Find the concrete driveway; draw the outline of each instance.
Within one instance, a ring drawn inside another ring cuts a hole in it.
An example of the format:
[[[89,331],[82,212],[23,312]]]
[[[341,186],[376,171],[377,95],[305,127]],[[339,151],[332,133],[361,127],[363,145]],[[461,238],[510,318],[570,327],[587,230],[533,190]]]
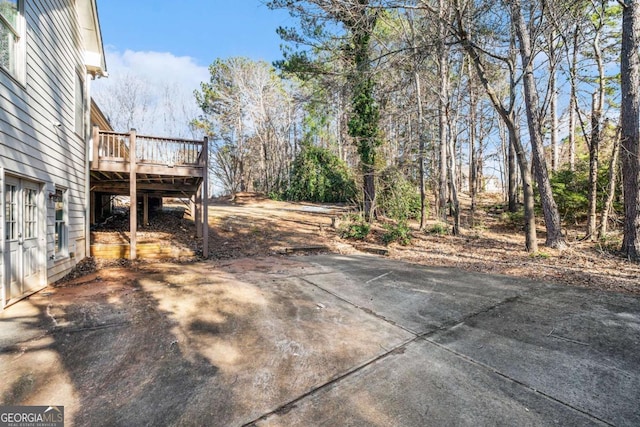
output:
[[[472,274],[451,269],[422,267],[372,256],[321,255],[308,257],[251,259],[186,265],[158,264],[134,270],[106,270],[71,287],[48,289],[0,313],[0,399],[1,404],[65,405],[66,425],[212,425],[319,426],[580,425],[640,426],[640,301],[637,297],[569,288],[504,277]]]

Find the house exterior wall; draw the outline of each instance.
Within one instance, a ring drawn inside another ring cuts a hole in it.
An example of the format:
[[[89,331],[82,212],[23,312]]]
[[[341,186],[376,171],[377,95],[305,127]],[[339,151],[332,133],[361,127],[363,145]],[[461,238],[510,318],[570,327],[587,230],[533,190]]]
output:
[[[60,278],[74,267],[77,262],[85,257],[86,193],[87,178],[86,145],[86,129],[76,132],[76,92],[78,75],[83,82],[90,78],[86,73],[80,29],[75,3],[83,0],[25,0],[24,4],[23,73],[15,77],[5,70],[0,70],[0,180],[4,191],[4,182],[7,176],[28,180],[40,184],[41,223],[42,235],[40,239],[41,250],[40,259],[46,266],[46,273],[41,280],[43,286]],[[65,212],[68,252],[55,256],[55,203],[52,197],[57,189],[65,191]],[[1,283],[7,280],[7,256],[0,256]],[[4,229],[5,211],[3,202],[2,223]],[[84,83],[81,87],[85,92],[90,85]],[[5,234],[3,230],[0,242],[4,242]],[[6,251],[6,245],[0,245],[0,250]],[[84,93],[84,99],[88,99],[89,94]]]

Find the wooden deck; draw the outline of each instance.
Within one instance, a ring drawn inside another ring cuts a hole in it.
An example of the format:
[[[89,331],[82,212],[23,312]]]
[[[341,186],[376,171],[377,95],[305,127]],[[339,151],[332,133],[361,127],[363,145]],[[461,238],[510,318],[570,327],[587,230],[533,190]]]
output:
[[[135,135],[135,133],[120,133],[99,131],[94,137],[93,158],[91,166],[92,190],[116,194],[129,194],[129,180],[132,167],[135,163],[135,169],[138,191],[178,197],[184,193],[194,193],[202,182],[206,168],[204,141],[196,141]],[[132,158],[131,153],[132,137],[134,141],[136,155]]]
[[[196,211],[196,225],[198,236],[203,238],[203,255],[206,259],[208,254],[207,199],[208,143],[206,137],[201,141],[138,135],[135,131],[121,133],[102,131],[95,127],[93,133],[92,159],[90,170],[92,201],[95,205],[95,194],[118,195],[128,195],[131,200],[130,205],[135,207],[140,196],[143,201],[143,217],[145,222],[148,214],[148,197],[167,197],[190,198]],[[132,232],[130,258],[136,258],[135,232],[137,228],[137,215],[130,215]]]

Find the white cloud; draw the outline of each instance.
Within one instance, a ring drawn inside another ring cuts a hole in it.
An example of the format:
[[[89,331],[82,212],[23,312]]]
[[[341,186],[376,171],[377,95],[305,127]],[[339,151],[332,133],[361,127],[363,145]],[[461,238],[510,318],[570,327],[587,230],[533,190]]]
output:
[[[147,79],[152,83],[177,83],[182,87],[193,90],[199,87],[200,82],[209,78],[208,67],[197,65],[192,57],[178,57],[168,52],[155,52],[151,51],[145,52],[127,50],[123,53],[107,49],[107,64],[110,76],[117,79],[117,75],[131,72]]]
[[[199,114],[193,91],[200,88],[200,83],[209,79],[208,67],[197,64],[193,58],[176,56],[168,52],[138,51],[128,50],[121,52],[106,47],[106,56],[109,78],[96,80],[93,85],[93,96],[105,113],[109,116],[116,127],[124,127],[124,122],[117,110],[122,108],[121,103],[113,102],[114,94],[123,92],[128,81],[134,80],[142,85],[147,108],[136,110],[133,114],[133,122],[127,125],[137,128],[140,133],[179,137],[191,137],[188,122]],[[126,129],[115,129],[122,132]]]

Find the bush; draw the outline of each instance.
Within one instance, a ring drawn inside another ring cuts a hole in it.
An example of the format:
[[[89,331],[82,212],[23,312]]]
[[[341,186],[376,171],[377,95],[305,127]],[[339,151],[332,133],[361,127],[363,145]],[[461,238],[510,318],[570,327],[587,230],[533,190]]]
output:
[[[431,234],[440,235],[445,235],[449,234],[448,228],[446,224],[442,223],[436,223],[427,229],[427,232]]]
[[[405,222],[410,219],[414,219],[419,217],[421,208],[420,197],[416,185],[409,180],[395,167],[389,167],[381,172],[378,178],[377,201],[378,213],[382,215],[400,222]]]
[[[551,185],[554,196],[560,215],[566,220],[575,221],[583,219],[587,216],[589,204],[588,199],[588,175],[586,171],[578,169],[577,171],[562,170],[553,175],[551,179]]]
[[[352,200],[356,194],[356,186],[345,163],[328,150],[307,144],[302,149],[293,164],[290,184],[284,195],[289,200],[297,201],[326,202],[346,202]]]
[[[551,178],[551,184],[555,200],[558,206],[559,212],[563,219],[567,221],[579,222],[587,218],[589,214],[589,202],[588,198],[589,190],[589,165],[587,161],[581,161],[576,164],[576,170],[572,171],[567,169],[563,169],[555,173]],[[598,196],[596,201],[597,205],[597,210],[600,212],[607,197],[607,192],[609,180],[609,164],[601,158],[600,165],[598,172]],[[623,210],[622,206],[614,200],[614,209],[619,210]],[[618,191],[621,191],[620,182],[618,182]]]
[[[409,245],[412,237],[411,231],[406,222],[400,222],[396,224],[385,224],[384,227],[386,231],[382,236],[383,242],[388,245],[393,242],[397,242],[404,246]]]
[[[283,201],[283,196],[281,193],[274,191],[270,191],[272,192],[269,192],[267,197],[271,200],[278,201]]]
[[[343,238],[360,240],[364,240],[369,234],[371,230],[370,224],[365,221],[363,217],[353,216],[345,219],[339,228],[338,233]]]

